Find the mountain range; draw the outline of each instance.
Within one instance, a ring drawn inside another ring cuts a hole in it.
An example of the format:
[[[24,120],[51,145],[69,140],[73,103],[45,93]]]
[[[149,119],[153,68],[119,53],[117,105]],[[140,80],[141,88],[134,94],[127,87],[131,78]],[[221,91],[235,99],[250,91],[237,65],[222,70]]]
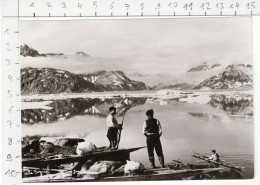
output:
[[[127,77],[123,71],[105,70],[82,74],[77,74],[64,70],[54,69],[57,67],[46,68],[43,60],[43,67],[28,67],[28,65],[21,69],[21,86],[23,94],[32,94],[74,92],[119,91],[128,91],[149,90],[153,89],[157,90],[164,89],[189,90],[232,89],[249,89],[253,87],[252,65],[250,64],[223,65],[223,64],[205,62],[191,68],[184,73],[182,77],[172,78],[156,76],[152,76],[159,79],[154,83],[152,88],[143,82],[146,79],[152,78],[150,74],[143,74],[139,72],[131,73]],[[88,61],[87,58],[93,58],[84,52],[80,51],[74,54],[75,57],[67,56],[62,53],[49,53],[41,54],[36,50],[25,44],[20,46],[20,55],[22,55],[24,59],[28,57],[32,58],[33,57],[49,57],[48,61],[56,60],[53,58],[64,58],[68,61],[79,58],[84,62]],[[86,67],[90,65],[89,61],[86,65]],[[193,82],[189,80],[193,78]],[[159,84],[154,85],[159,82]]]
[[[199,90],[221,89],[250,89],[253,87],[252,72],[252,65],[248,64],[239,64],[237,65],[228,65],[223,71],[204,80],[200,82],[195,81],[191,82],[186,82],[182,80],[176,80],[163,83],[161,83],[153,87],[153,88],[158,90],[161,89],[166,89],[187,90],[192,90],[190,89]],[[199,65],[197,69],[201,69],[195,72],[198,72],[203,73],[203,72],[205,68],[202,69]],[[212,68],[212,67],[208,67],[207,70],[213,69]],[[194,68],[192,68],[194,73]],[[186,72],[190,72],[190,69],[189,71]]]
[[[151,88],[141,82],[132,80],[125,76],[123,72],[117,71],[101,71],[96,73],[90,74],[75,74],[64,70],[60,70],[51,68],[31,68],[30,67],[21,69],[21,90],[22,94],[53,94],[57,93],[88,92],[115,91],[130,90],[147,90]]]

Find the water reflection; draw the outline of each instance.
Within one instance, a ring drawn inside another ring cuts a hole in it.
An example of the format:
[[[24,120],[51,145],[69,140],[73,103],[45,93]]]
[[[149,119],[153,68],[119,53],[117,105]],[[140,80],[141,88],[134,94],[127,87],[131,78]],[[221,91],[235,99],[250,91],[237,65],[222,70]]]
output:
[[[95,115],[101,117],[105,117],[109,114],[108,110],[110,106],[117,106],[118,116],[122,115],[124,112],[135,106],[144,104],[147,98],[122,98],[106,99],[104,100],[96,98],[94,99],[75,98],[73,99],[66,99],[54,100],[51,104],[47,105],[53,109],[26,109],[21,111],[21,115],[22,123],[28,124],[41,123],[45,123],[54,122],[60,120],[65,120],[72,117],[76,115]]]
[[[243,114],[245,115],[252,116],[253,114],[253,110],[244,111],[248,108],[252,108],[253,106],[253,98],[250,96],[242,96],[244,97],[239,96],[235,96],[219,95],[214,95],[210,97],[212,98],[211,99],[209,103],[211,106],[222,109],[231,115]]]
[[[100,117],[105,117],[109,114],[108,109],[112,105],[117,107],[118,116],[120,116],[126,111],[138,105],[142,105],[147,102],[151,103],[148,99],[143,97],[135,98],[127,98],[117,97],[119,98],[106,99],[102,99],[96,98],[92,99],[78,98],[74,98],[55,100],[47,105],[50,109],[43,108],[33,109],[26,109],[21,111],[22,123],[29,124],[40,123],[44,123],[55,122],[59,120],[65,120],[77,115],[94,115]],[[234,115],[253,116],[253,100],[252,96],[248,95],[244,96],[232,95],[233,96],[221,94],[223,95],[212,95],[210,98],[209,105],[216,108],[222,109],[230,115]],[[189,111],[189,114],[195,117],[200,117],[217,118],[210,113],[200,113],[193,111]],[[162,106],[168,106],[169,102],[173,101],[178,102],[178,100],[174,100],[164,101],[166,100],[158,102]],[[152,102],[156,102],[153,99]]]

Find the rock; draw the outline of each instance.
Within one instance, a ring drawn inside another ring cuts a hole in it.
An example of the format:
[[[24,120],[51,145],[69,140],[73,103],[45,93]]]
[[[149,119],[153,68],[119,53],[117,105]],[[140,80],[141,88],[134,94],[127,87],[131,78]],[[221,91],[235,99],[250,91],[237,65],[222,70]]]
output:
[[[114,170],[121,166],[123,163],[124,162],[116,161],[97,161],[99,162],[95,162],[87,171],[84,172],[88,173],[83,177],[86,178],[98,178],[98,177],[110,175],[114,173]]]
[[[145,169],[142,163],[131,161],[127,161],[127,162],[124,168],[124,172],[126,175],[137,174],[141,174],[144,170]]]
[[[83,142],[85,141],[84,139],[76,138],[60,138],[56,139],[53,143],[55,145],[57,145],[63,147],[70,146],[74,146],[78,145],[79,142]]]
[[[124,173],[125,165],[122,165],[122,166],[113,171],[112,174],[113,176],[117,176],[124,175]]]
[[[77,147],[76,153],[79,155],[83,155],[89,153],[90,153],[95,150],[96,147],[95,146],[93,143],[86,141],[79,143]]]
[[[89,55],[84,52],[80,51],[78,52],[76,52],[75,55],[81,55],[79,56],[89,57]]]

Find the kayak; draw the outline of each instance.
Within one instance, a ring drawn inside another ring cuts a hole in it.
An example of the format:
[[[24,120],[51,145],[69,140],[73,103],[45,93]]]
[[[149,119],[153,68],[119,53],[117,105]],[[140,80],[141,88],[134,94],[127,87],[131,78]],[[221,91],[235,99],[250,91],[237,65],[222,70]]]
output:
[[[216,161],[212,160],[210,160],[207,158],[209,157],[195,152],[194,152],[192,156],[196,158],[201,159],[208,162],[222,166],[232,169],[240,171],[242,171],[242,170],[244,167],[234,165],[230,163],[228,163],[223,160]]]

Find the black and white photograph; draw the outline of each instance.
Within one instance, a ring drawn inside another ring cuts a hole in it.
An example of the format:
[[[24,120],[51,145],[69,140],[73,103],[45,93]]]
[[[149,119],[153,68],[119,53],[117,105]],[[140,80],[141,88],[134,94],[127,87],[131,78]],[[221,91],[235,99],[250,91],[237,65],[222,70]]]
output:
[[[65,20],[23,20],[19,21],[20,63],[21,98],[22,162],[22,181],[30,183],[45,182],[134,181],[245,179],[254,179],[254,173],[253,66],[253,41],[251,17],[221,17],[201,18],[190,18],[97,19]]]

